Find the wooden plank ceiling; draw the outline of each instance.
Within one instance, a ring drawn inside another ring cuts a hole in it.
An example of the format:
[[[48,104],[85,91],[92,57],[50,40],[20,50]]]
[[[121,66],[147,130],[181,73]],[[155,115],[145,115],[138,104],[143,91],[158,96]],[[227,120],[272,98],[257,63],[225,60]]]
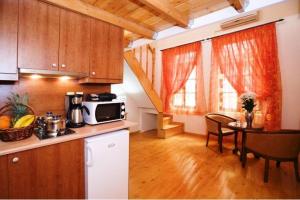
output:
[[[89,4],[113,14],[128,21],[133,22],[147,29],[157,32],[171,27],[175,25],[178,25],[186,28],[188,24],[189,20],[199,17],[224,8],[234,4],[234,1],[224,0],[81,0],[81,1]],[[127,30],[125,33],[125,37],[128,41],[132,41],[145,36],[131,32]]]

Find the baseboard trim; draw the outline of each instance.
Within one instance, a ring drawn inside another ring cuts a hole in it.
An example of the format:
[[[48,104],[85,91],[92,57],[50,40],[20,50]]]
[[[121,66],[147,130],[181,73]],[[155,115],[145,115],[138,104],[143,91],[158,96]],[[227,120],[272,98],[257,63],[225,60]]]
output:
[[[142,132],[140,131],[133,131],[129,132],[129,134],[137,134]]]

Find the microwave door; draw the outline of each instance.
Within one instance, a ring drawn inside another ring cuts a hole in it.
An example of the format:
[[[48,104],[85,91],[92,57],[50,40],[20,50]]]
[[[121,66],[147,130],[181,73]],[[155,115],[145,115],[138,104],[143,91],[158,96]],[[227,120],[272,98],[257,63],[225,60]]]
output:
[[[95,116],[96,114],[96,119],[98,123],[108,121],[119,119],[120,119],[121,110],[120,109],[120,104],[116,103],[113,103],[109,104],[98,104],[96,109]]]

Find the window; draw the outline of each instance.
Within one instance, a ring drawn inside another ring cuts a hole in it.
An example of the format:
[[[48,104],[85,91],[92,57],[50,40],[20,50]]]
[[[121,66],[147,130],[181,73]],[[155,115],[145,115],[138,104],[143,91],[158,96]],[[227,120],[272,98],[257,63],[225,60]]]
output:
[[[219,79],[219,103],[218,105],[219,111],[226,112],[235,112],[237,111],[239,98],[237,92],[233,87],[227,78],[218,69]],[[251,88],[252,82],[251,78],[252,76],[252,67],[249,65],[245,65],[243,68],[243,72],[242,72],[245,89],[247,91],[252,91],[252,86]],[[234,56],[237,60],[240,60],[239,55],[239,49],[242,55],[246,54],[247,49],[245,48],[239,48],[237,43],[229,43],[231,44],[224,45],[223,48],[223,53],[226,54],[227,50],[231,48],[232,48],[232,52]],[[254,40],[252,39],[253,40],[249,40],[242,42],[243,46],[247,46],[247,42],[252,44],[253,46],[254,44]],[[232,66],[236,69],[237,67],[235,62],[231,62],[228,59],[227,64]],[[253,63],[254,59],[251,56],[248,58],[250,63]],[[236,72],[232,74],[236,75]]]
[[[196,68],[194,68],[191,73],[184,87],[180,90],[173,96],[172,107],[173,110],[191,110],[195,109],[196,105]]]
[[[238,92],[237,100],[238,104],[236,110],[241,113],[244,112],[242,108],[241,101],[239,97],[240,93],[247,92],[254,92],[256,95],[256,104],[254,111],[260,110],[263,115],[264,127],[268,130],[280,129],[281,123],[281,104],[282,92],[280,88],[280,69],[278,59],[278,50],[276,44],[276,27],[275,23],[271,23],[265,25],[225,35],[221,37],[212,38],[211,74],[210,91],[210,111],[217,112],[223,109],[234,110],[235,96],[231,86]],[[218,68],[228,80],[220,79]],[[232,103],[227,103],[227,99],[231,99]],[[226,84],[227,80],[231,85]]]
[[[236,91],[229,82],[224,76],[223,74],[219,74],[219,111],[230,112],[238,111],[237,110],[238,100],[238,96]]]
[[[223,74],[219,73],[219,105],[218,107],[220,112],[234,112],[238,111],[238,107],[241,107],[238,105],[239,97],[236,90],[234,89],[228,80]],[[244,73],[245,79],[245,81],[249,83],[251,82],[251,78],[250,73]],[[256,100],[256,105],[254,109],[254,111],[259,111],[260,109],[260,102],[257,98]],[[247,87],[245,88],[249,88],[251,87]]]

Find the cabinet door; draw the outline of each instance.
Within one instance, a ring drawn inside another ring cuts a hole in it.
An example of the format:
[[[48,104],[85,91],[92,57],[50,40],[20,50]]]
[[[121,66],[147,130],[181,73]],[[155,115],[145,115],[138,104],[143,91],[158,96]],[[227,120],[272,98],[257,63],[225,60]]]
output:
[[[110,25],[107,23],[98,20],[92,19],[91,20],[91,43],[90,64],[90,77],[95,78],[106,79],[108,74],[109,62],[108,60],[109,56],[108,56],[110,52],[108,51],[109,47],[109,33]]]
[[[59,8],[44,3],[36,0],[19,0],[19,32],[18,36],[19,40],[18,47],[18,67],[21,68],[44,69],[47,70],[58,70],[58,59],[59,37]]]
[[[61,9],[60,14],[60,36],[59,59],[59,70],[62,71],[75,72],[86,73],[88,76],[89,68],[89,58],[90,36],[90,18],[76,13]]]
[[[76,140],[67,142],[22,152],[9,155],[8,157],[9,185],[9,198],[84,198],[84,157],[83,153],[84,151],[83,140]]]
[[[17,72],[17,39],[18,17],[18,1],[5,0],[1,0],[0,3],[0,62],[0,73],[12,74],[16,74]]]
[[[39,178],[35,176],[35,170],[36,164],[32,155],[32,151],[23,151],[25,152],[21,152],[8,155],[8,188],[9,198],[14,198],[12,199],[21,198],[33,198],[33,194],[35,189],[35,181]]]
[[[7,199],[8,197],[8,177],[7,160],[7,156],[0,156],[0,199]]]
[[[111,79],[123,79],[123,29],[119,27],[112,25],[110,25],[109,34],[109,42],[108,67],[109,65],[108,72],[108,78]]]
[[[90,65],[90,78],[102,79],[106,82],[109,82],[109,80],[122,80],[123,76],[123,29],[118,27],[98,20],[92,19],[91,24],[91,42]]]

